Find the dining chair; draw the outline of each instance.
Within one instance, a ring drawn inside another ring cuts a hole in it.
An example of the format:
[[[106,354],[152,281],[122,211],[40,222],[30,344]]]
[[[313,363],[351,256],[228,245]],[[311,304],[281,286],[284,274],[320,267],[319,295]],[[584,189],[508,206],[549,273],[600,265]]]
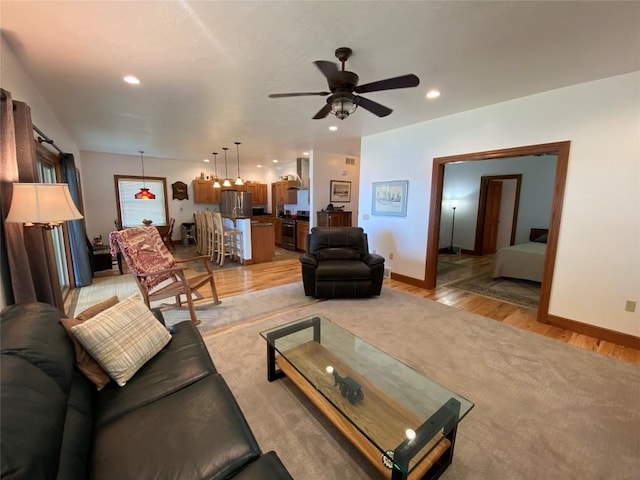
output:
[[[164,244],[169,250],[173,249],[175,251],[176,249],[172,241],[172,235],[175,223],[175,218],[170,218],[169,224],[166,230],[165,229],[161,230],[159,229],[160,234]]]

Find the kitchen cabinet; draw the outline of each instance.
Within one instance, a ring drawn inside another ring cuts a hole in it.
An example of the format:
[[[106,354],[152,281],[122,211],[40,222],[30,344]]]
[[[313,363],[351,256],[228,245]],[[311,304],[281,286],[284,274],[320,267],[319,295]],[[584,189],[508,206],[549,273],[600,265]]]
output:
[[[252,201],[253,205],[266,205],[268,202],[268,191],[267,184],[255,183],[246,183],[246,191],[252,194]]]
[[[272,183],[272,201],[274,205],[297,204],[297,200],[298,182],[296,181],[284,180]]]
[[[333,211],[321,211],[317,212],[317,226],[322,227],[329,227],[352,226],[352,212],[346,211],[335,210]]]
[[[255,222],[251,221],[251,237],[252,259],[252,264],[267,262],[272,261],[275,255],[275,236],[274,225],[270,223]]]
[[[282,245],[282,221],[278,218],[274,218],[273,222],[274,226],[275,234],[275,244],[278,245]]]
[[[230,178],[230,180],[232,184],[230,187],[224,187],[224,186],[219,190],[226,191],[239,191],[246,192],[247,190],[246,185],[237,186],[233,184],[234,180]]]
[[[297,250],[306,251],[306,240],[309,233],[309,222],[297,220],[296,225],[296,229],[297,227],[296,234],[297,238],[296,245]]]
[[[274,216],[268,215],[260,215],[256,216],[252,216],[252,222],[265,223],[273,223],[275,218]]]
[[[213,180],[197,179],[193,181],[194,193],[194,203],[221,203],[221,189],[213,189]]]

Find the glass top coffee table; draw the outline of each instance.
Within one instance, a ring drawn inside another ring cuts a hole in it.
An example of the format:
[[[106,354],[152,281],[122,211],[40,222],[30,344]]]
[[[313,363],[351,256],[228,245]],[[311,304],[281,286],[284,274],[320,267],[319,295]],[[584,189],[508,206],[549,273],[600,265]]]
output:
[[[261,332],[267,343],[268,380],[272,381],[286,375],[320,410],[388,479],[434,479],[439,477],[452,461],[458,422],[473,408],[473,403],[438,384],[324,317],[315,315]]]

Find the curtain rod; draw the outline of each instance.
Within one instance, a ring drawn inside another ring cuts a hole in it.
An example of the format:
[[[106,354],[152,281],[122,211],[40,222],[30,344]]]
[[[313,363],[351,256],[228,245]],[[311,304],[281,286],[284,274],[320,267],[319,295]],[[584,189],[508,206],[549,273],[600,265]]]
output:
[[[55,144],[56,143],[45,134],[34,124],[32,124],[33,130],[34,130],[40,135],[37,140],[40,143],[46,143],[50,145],[62,155],[66,154]]]

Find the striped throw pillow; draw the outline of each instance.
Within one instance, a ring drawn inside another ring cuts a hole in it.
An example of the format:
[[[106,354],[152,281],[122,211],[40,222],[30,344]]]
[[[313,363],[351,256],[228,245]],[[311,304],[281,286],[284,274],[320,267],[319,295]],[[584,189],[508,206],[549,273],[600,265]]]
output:
[[[71,332],[81,344],[119,386],[124,386],[143,365],[154,356],[170,341],[171,337],[167,330],[155,317],[142,300],[137,297],[133,296],[96,315],[92,318],[71,328]]]

